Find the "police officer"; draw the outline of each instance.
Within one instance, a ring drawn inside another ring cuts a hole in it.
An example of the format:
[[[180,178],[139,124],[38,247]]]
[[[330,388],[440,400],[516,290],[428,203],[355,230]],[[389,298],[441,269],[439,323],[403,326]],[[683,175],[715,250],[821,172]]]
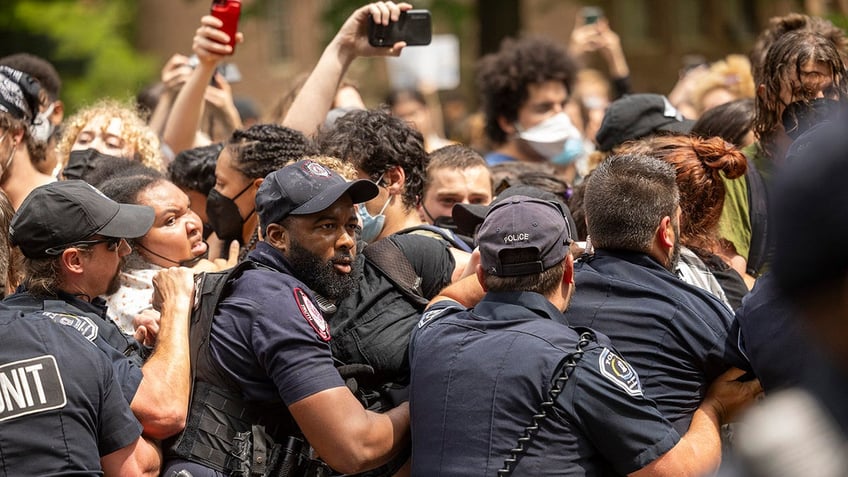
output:
[[[673,273],[679,256],[679,224],[681,211],[674,167],[654,157],[629,154],[609,157],[596,169],[586,183],[584,201],[588,231],[595,254],[575,264],[575,279],[579,285],[567,312],[557,320],[570,325],[590,327],[606,334],[640,374],[646,395],[655,401],[662,414],[672,422],[680,434],[685,431],[712,381],[731,367],[750,370],[750,365],[740,349],[733,313],[712,294],[682,281]]]
[[[0,393],[0,473],[4,475],[99,475],[100,471],[108,475],[158,475],[158,449],[140,438],[141,427],[122,395],[108,359],[93,345],[69,327],[59,326],[42,314],[28,315],[2,307],[0,311]]]
[[[337,471],[351,473],[371,469],[387,461],[405,444],[408,431],[408,405],[404,404],[381,415],[365,410],[347,387],[334,366],[329,344],[331,332],[314,301],[314,292],[333,300],[349,295],[358,284],[352,265],[356,256],[356,234],[359,227],[354,205],[377,196],[377,186],[369,180],[345,181],[340,175],[310,160],[302,160],[267,175],[257,192],[256,207],[264,240],[250,253],[241,273],[234,276],[214,310],[207,340],[201,341],[187,426],[170,450],[165,475],[188,469],[195,477],[250,472],[260,474],[272,470],[279,455],[296,455],[304,449],[303,437],[326,463]]]
[[[570,238],[562,209],[555,203],[518,195],[501,201],[492,207],[478,233],[479,261],[475,277],[468,277],[444,290],[423,315],[410,341],[411,381],[412,475],[598,475],[611,471],[621,475],[702,475],[717,465],[720,457],[718,426],[725,411],[752,397],[752,385],[727,384],[742,395],[709,395],[683,439],[643,393],[638,375],[602,334],[586,329],[572,329],[555,321],[567,306],[574,288],[573,260],[569,250]]]
[[[188,324],[193,288],[193,276],[190,270],[174,268],[161,272],[154,280],[154,302],[161,307],[160,329],[154,354],[142,364],[139,345],[135,340],[122,334],[115,323],[108,319],[104,300],[99,297],[115,290],[119,284],[120,259],[132,251],[125,239],[143,236],[152,225],[154,214],[151,207],[115,203],[85,182],[76,180],[56,182],[35,188],[13,217],[10,228],[10,240],[24,253],[24,274],[22,288],[2,302],[8,307],[42,313],[58,323],[72,327],[100,348],[112,361],[115,375],[124,396],[144,428],[145,436],[163,439],[182,430],[188,405],[189,379]]]

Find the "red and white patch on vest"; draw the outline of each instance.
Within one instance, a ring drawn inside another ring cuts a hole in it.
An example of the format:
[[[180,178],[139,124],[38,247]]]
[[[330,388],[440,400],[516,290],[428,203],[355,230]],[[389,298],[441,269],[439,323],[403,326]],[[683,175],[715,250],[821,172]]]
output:
[[[330,341],[331,337],[329,327],[318,309],[309,298],[305,292],[300,288],[294,288],[294,297],[300,311],[306,320],[323,341]]]

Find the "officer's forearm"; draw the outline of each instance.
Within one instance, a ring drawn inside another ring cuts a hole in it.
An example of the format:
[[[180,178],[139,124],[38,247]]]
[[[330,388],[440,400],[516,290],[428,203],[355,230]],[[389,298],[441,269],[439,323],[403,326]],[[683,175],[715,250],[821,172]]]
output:
[[[131,404],[131,408],[144,427],[144,434],[161,440],[183,430],[187,415],[190,384],[189,323],[191,307],[191,297],[181,295],[162,303],[160,327],[157,344],[153,354],[142,367],[144,377]]]
[[[676,476],[680,477],[708,475],[716,469],[721,459],[720,425],[721,421],[719,413],[714,403],[708,397],[695,412],[688,431],[672,449],[642,469],[628,475],[636,477]]]
[[[348,474],[358,473],[375,468],[387,462],[409,443],[409,408],[407,402],[383,414],[367,411],[346,387],[338,387],[322,391],[290,405],[289,409],[307,439],[322,459],[336,471]]]
[[[106,477],[118,477],[130,475],[148,477],[157,477],[160,472],[162,457],[158,444],[141,436],[133,443],[121,449],[101,457],[101,466]]]
[[[450,285],[444,289],[429,302],[428,307],[440,301],[447,300],[453,300],[467,307],[473,307],[481,300],[485,293],[476,275],[470,275]]]

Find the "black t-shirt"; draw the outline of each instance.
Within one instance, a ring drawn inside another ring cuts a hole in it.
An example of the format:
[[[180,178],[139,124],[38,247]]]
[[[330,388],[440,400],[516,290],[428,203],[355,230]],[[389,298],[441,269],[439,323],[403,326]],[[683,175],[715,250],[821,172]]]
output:
[[[347,364],[357,363],[371,365],[383,382],[405,383],[408,378],[408,348],[409,334],[420,316],[422,306],[414,303],[401,292],[382,272],[359,253],[353,266],[361,273],[358,289],[339,303],[336,312],[328,316],[333,338],[331,342],[334,357]],[[383,239],[394,241],[421,280],[420,287],[425,298],[430,299],[450,283],[455,264],[447,242],[427,236],[410,233],[392,235]]]

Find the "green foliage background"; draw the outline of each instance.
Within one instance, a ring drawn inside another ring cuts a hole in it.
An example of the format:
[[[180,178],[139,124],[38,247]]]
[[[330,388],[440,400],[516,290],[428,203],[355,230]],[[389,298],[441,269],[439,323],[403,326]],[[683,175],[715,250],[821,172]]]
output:
[[[138,90],[156,75],[158,66],[156,60],[137,51],[133,45],[134,24],[139,2],[132,0],[1,0],[0,5],[0,56],[25,51],[45,58],[56,66],[63,80],[62,98],[66,106],[66,115],[73,112],[81,106],[103,97],[126,99],[134,96]]]

